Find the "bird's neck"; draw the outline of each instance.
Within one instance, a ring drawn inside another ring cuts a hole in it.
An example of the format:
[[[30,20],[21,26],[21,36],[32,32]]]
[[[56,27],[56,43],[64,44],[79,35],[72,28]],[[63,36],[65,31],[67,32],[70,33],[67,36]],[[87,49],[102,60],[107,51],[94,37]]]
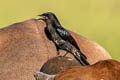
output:
[[[61,24],[57,21],[55,21],[52,23],[56,26],[61,26]]]
[[[47,25],[51,25],[49,24],[53,23],[49,20],[47,20],[46,23]]]
[[[52,23],[49,19],[46,24],[47,24],[48,28],[51,28],[52,27]]]

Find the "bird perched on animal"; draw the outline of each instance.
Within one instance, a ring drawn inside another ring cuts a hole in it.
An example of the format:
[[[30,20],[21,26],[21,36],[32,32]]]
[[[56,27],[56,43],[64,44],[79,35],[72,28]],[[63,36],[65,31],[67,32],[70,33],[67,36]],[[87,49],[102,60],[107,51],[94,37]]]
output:
[[[57,51],[57,55],[59,55],[59,51],[60,49],[65,50],[68,52],[72,53],[73,56],[83,65],[89,65],[89,64],[85,55],[81,52],[79,47],[78,46],[76,42],[69,32],[64,28],[63,28],[55,15],[56,14],[54,14],[51,12],[46,12],[48,13],[44,13],[40,15],[37,15],[43,17],[41,18],[46,24],[47,25],[46,30],[47,34],[49,39],[53,41],[53,42],[56,46]]]

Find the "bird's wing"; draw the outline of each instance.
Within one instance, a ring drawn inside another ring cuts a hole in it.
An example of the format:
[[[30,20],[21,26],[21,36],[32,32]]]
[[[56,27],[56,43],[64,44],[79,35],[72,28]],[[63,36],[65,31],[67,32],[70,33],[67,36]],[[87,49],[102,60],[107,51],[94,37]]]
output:
[[[79,50],[80,50],[76,42],[69,32],[67,30],[60,26],[61,27],[58,26],[56,30],[58,34],[59,34],[61,38],[69,42]]]

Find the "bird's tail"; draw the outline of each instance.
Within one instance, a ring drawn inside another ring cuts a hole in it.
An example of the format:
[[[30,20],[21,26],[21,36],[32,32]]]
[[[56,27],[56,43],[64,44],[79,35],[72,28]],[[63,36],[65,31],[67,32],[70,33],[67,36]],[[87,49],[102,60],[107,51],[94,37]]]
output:
[[[85,55],[81,53],[81,59],[86,65],[90,65],[88,61],[87,62],[87,57]]]
[[[87,58],[83,53],[79,52],[76,52],[75,54],[75,58],[79,61],[81,65],[90,65],[88,61],[87,62]]]

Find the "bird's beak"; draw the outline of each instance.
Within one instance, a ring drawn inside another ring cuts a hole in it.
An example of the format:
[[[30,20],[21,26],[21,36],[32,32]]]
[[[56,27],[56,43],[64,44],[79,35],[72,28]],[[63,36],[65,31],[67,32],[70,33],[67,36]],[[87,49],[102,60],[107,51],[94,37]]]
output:
[[[40,15],[36,15],[41,17],[38,19],[40,20],[46,20],[46,16]]]

